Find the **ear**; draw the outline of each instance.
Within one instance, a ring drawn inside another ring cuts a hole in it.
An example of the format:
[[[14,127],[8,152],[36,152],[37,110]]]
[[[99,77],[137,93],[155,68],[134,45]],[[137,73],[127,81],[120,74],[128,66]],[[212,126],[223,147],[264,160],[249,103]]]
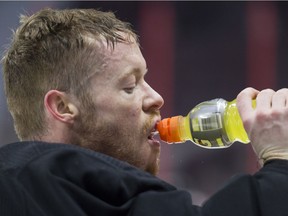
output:
[[[44,105],[47,111],[56,119],[62,122],[69,123],[73,123],[73,122],[75,118],[79,113],[79,111],[77,107],[71,100],[66,93],[55,90],[51,90],[46,93],[44,100]]]

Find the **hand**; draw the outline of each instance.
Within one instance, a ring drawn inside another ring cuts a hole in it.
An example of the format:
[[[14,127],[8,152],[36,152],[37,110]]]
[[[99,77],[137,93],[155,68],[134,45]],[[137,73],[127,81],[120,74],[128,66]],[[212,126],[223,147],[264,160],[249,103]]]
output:
[[[260,92],[252,88],[247,88],[241,91],[237,97],[237,106],[245,129],[255,152],[260,160],[264,163],[269,160],[276,159],[284,159],[288,160],[288,88],[281,89],[276,92],[270,89],[266,89]],[[253,109],[252,100],[256,98],[256,107]]]

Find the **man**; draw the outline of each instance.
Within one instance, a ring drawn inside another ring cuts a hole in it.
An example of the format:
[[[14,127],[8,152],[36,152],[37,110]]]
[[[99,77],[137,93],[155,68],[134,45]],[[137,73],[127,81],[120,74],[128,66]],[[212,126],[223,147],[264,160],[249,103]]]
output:
[[[243,175],[234,178],[200,208],[193,205],[189,193],[177,189],[173,186],[155,177],[158,170],[160,144],[153,137],[157,123],[160,119],[160,110],[164,99],[145,82],[144,76],[147,72],[147,66],[139,48],[137,37],[128,24],[120,21],[113,14],[92,10],[58,10],[44,9],[30,17],[22,17],[22,23],[15,33],[11,46],[3,58],[5,89],[9,108],[14,119],[15,128],[21,142],[9,144],[0,149],[0,215],[111,215],[162,216],[215,215],[285,215],[288,209],[285,201],[288,195],[288,132],[288,113],[286,105],[288,90],[282,89],[276,92],[268,89],[260,92],[251,88],[244,89],[237,97],[238,108],[256,153],[265,165],[255,176]],[[253,109],[250,102],[256,97],[257,107]]]

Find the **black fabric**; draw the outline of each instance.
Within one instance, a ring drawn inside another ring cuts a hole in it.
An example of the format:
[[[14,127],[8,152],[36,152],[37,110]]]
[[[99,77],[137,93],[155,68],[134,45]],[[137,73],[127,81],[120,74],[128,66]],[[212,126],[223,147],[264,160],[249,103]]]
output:
[[[20,142],[6,145],[0,149],[0,216],[18,215],[39,216],[43,215],[64,216],[80,216],[84,215],[113,216],[131,215],[136,216],[167,216],[226,215],[241,216],[268,215],[279,216],[288,215],[288,206],[287,202],[288,196],[288,162],[279,160],[272,161],[253,176],[249,175],[239,175],[230,180],[223,188],[204,204],[202,208],[193,205],[189,192],[177,189],[173,186],[159,179],[128,164],[105,155],[75,146],[66,144],[56,144],[37,142]]]
[[[263,168],[253,176],[245,175],[240,175],[231,179],[227,185],[225,186],[217,193],[204,205],[202,215],[228,215],[227,213],[236,212],[232,215],[241,215],[245,216],[249,215],[274,216],[288,216],[288,161],[282,160],[275,160],[265,164],[265,168]]]

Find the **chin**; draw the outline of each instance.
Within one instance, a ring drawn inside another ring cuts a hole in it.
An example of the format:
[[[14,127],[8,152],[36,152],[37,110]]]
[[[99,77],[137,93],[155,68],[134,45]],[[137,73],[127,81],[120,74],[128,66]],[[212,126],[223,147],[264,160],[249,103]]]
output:
[[[145,171],[155,176],[159,173],[159,166],[157,163],[156,165],[149,167],[147,167],[149,168]]]
[[[158,154],[154,154],[151,156],[150,157],[149,163],[147,165],[145,171],[149,172],[151,174],[156,176],[158,174],[159,170],[160,158],[159,160],[160,153],[156,153]]]

